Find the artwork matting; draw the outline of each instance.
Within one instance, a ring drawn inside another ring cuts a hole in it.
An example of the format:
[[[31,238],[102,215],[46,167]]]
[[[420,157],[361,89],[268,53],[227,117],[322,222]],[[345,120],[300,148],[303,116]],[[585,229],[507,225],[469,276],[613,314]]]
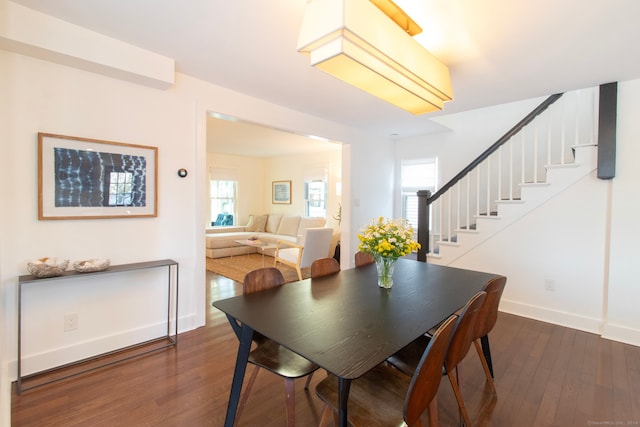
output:
[[[157,171],[158,151],[156,147],[44,133],[38,133],[38,220],[124,218],[157,217]]]
[[[291,204],[291,180],[287,181],[272,181],[272,204]]]

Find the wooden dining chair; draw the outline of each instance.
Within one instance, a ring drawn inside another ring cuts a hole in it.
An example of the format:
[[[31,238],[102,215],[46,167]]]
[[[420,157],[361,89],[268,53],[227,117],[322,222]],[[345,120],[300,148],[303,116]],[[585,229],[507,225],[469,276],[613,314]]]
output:
[[[336,259],[331,257],[327,257],[318,259],[312,262],[311,267],[310,273],[312,278],[318,277],[325,276],[337,273],[340,271],[340,265]]]
[[[494,376],[488,335],[495,325],[497,320],[499,304],[505,287],[507,278],[502,276],[489,280],[483,289],[487,295],[476,320],[474,330],[473,342],[481,361],[487,380],[494,394],[497,394],[493,380]]]
[[[458,366],[467,354],[474,340],[475,324],[482,305],[486,298],[486,292],[480,291],[472,297],[458,313],[454,332],[444,362],[444,369],[442,373],[447,375],[453,389],[459,408],[460,414],[466,426],[472,426],[463,400],[460,388],[460,375]],[[411,376],[415,374],[419,361],[417,354],[428,345],[433,338],[427,335],[423,335],[386,360],[389,363],[407,376]]]
[[[308,376],[305,389],[307,389],[312,375],[319,367],[315,364],[258,333],[254,332],[253,341],[255,346],[249,355],[248,362],[256,366],[247,383],[245,391],[239,402],[238,409],[236,413],[236,422],[239,420],[260,368],[265,369],[284,378],[286,398],[286,408],[287,426],[291,427],[295,426],[295,394],[294,379]],[[251,271],[245,276],[243,284],[243,294],[249,294],[285,285],[284,275],[275,267],[267,267]]]
[[[420,358],[414,377],[408,377],[389,365],[383,364],[377,366],[363,376],[351,382],[348,401],[348,422],[354,426],[390,426],[399,425],[404,421],[409,426],[421,426],[421,416],[427,411],[430,427],[438,426],[436,397],[442,376],[442,366],[457,318],[451,316],[437,330]],[[338,409],[338,378],[330,375],[316,386],[316,393],[325,404],[320,426],[327,426],[332,414],[335,421]]]
[[[371,264],[375,262],[374,258],[371,254],[360,251],[358,251],[355,255],[355,266],[358,267],[362,267]]]

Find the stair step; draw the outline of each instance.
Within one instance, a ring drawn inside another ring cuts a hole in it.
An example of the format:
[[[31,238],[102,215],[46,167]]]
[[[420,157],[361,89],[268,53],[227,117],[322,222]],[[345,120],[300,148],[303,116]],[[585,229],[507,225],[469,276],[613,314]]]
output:
[[[467,226],[462,226],[461,225],[460,230],[465,231],[473,231],[477,229],[477,224],[471,224],[467,230]]]
[[[497,212],[490,212],[489,216],[485,213],[481,213],[477,215],[474,216],[474,218],[496,219],[500,219],[500,217]]]
[[[479,234],[479,232],[476,228],[476,224],[472,224],[471,228],[469,229],[466,228],[466,226],[463,226],[459,228],[458,228],[454,230],[458,233],[469,234]]]
[[[535,182],[537,183],[531,182],[527,182],[518,184],[520,187],[546,187],[550,185],[550,183],[546,182]]]
[[[576,168],[582,165],[581,164],[576,162],[572,163],[558,164],[551,164],[545,165],[546,170],[547,169],[565,169]]]
[[[506,204],[521,204],[525,203],[525,200],[518,198],[516,199],[500,199],[495,201],[495,203]]]

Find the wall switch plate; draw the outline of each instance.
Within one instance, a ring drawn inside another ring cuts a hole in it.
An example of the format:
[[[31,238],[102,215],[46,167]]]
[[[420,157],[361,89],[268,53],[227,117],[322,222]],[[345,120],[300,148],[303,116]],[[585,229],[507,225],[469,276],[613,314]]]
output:
[[[64,330],[65,332],[74,330],[78,329],[78,316],[77,312],[72,314],[68,314],[64,316]]]
[[[550,291],[555,291],[555,280],[551,279],[545,279],[545,290]]]

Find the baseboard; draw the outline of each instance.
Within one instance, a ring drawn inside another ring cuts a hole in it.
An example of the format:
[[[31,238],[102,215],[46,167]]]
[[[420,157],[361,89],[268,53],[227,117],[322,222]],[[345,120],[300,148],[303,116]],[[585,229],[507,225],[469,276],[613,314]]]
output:
[[[40,372],[78,361],[108,352],[166,335],[166,321],[142,327],[72,344],[68,346],[56,348],[33,355],[23,356],[22,361],[22,376]],[[179,318],[178,329],[179,334],[196,328],[196,314],[190,314]],[[10,374],[7,378],[10,382],[17,380],[17,359],[6,364]],[[171,330],[174,330],[172,325]]]
[[[602,337],[607,339],[617,341],[636,346],[640,346],[640,330],[634,329],[619,325],[611,324],[608,323],[604,325]]]
[[[596,334],[601,335],[602,323],[601,319],[582,316],[567,312],[554,310],[543,307],[525,304],[518,302],[508,300],[503,298],[500,304],[500,311],[545,322],[554,324]]]

